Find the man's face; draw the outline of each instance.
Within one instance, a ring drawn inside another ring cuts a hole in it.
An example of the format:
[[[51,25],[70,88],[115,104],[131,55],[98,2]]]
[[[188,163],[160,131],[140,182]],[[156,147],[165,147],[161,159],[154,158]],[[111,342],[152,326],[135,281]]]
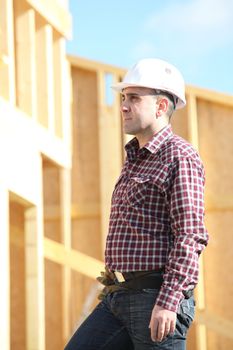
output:
[[[158,99],[154,96],[154,90],[152,89],[140,87],[128,87],[123,90],[122,97],[121,107],[121,111],[123,122],[123,128],[125,133],[128,134],[138,136],[146,134],[149,130],[153,129],[156,122],[156,115],[157,105],[156,100]]]

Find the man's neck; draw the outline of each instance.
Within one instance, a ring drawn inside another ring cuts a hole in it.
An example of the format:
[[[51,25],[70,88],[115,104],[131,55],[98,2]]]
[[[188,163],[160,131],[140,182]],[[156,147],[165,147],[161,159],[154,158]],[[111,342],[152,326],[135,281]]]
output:
[[[149,130],[143,134],[135,135],[136,139],[137,138],[139,145],[140,148],[143,148],[152,138],[152,137],[158,133],[168,125],[167,121],[166,123],[160,123],[156,128]]]

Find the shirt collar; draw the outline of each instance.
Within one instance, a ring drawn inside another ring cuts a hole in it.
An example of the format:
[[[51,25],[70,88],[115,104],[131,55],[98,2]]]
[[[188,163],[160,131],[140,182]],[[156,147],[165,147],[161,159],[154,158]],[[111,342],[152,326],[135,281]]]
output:
[[[134,138],[126,144],[125,149],[126,150],[129,161],[133,161],[136,157],[140,155],[144,156],[148,151],[153,154],[155,154],[160,148],[164,142],[170,138],[173,134],[172,129],[170,124],[169,124],[153,136],[151,140],[140,149],[139,146],[138,139],[137,141],[136,137]]]

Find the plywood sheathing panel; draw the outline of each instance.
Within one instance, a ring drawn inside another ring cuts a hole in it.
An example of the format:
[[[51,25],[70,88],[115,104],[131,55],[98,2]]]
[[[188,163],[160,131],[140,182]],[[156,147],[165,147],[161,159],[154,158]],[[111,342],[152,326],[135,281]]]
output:
[[[232,136],[233,128],[232,107],[199,99],[198,102],[199,145],[202,158],[205,164],[206,174],[206,189],[205,193],[206,213],[206,222],[210,235],[210,240],[208,248],[205,253],[205,292],[206,304],[209,312],[226,320],[233,320],[233,310],[229,305],[229,301],[233,299],[233,281],[232,274],[228,272],[233,269],[232,254],[232,236],[233,218],[232,214],[233,206],[233,186],[231,174],[233,167],[233,149]],[[232,340],[223,337],[213,336],[213,331],[208,331],[208,349],[215,350],[231,348]]]

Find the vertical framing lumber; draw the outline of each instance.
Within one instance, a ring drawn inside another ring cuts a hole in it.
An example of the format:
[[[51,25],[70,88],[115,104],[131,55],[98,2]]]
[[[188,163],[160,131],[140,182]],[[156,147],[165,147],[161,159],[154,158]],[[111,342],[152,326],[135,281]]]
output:
[[[1,80],[0,89],[0,95],[7,99],[10,103],[15,104],[15,69],[14,46],[14,28],[13,5],[13,0],[0,0],[0,53],[1,64],[0,67],[0,82]]]
[[[71,219],[70,221],[71,215],[71,169],[60,169],[60,177],[61,211],[61,231],[62,241],[65,248],[71,249]],[[68,339],[70,334],[71,325],[70,324],[70,318],[71,306],[70,302],[71,286],[71,271],[69,267],[63,265],[62,278],[63,312],[63,337],[64,341]]]
[[[73,100],[72,95],[72,85],[71,68],[70,64],[68,60],[65,55],[63,62],[62,60],[61,64],[62,62],[61,75],[61,86],[62,92],[61,90],[62,102],[61,106],[62,110],[61,115],[62,121],[61,119],[62,131],[61,136],[63,140],[64,144],[71,153],[72,149],[72,104]],[[62,52],[64,48],[63,43],[61,43],[61,44],[62,48]]]
[[[192,144],[197,151],[198,149],[198,124],[197,109],[197,105],[196,96],[190,93],[187,97],[188,117],[188,128],[189,140]],[[199,261],[199,282],[196,288],[197,304],[197,309],[201,311],[205,310],[205,301],[204,278],[204,268],[203,255],[201,255]],[[207,343],[206,326],[202,324],[197,324],[196,329],[196,338],[197,350],[207,350]]]
[[[39,122],[54,133],[55,124],[54,103],[54,85],[53,50],[53,31],[52,27],[48,24],[38,15],[36,17],[36,48],[37,70],[37,117]]]
[[[107,89],[106,82],[106,73],[110,74],[103,69],[102,70],[98,70],[97,75],[98,82],[97,86],[98,90],[98,113],[99,135],[99,147],[100,169],[100,185],[101,207],[101,220],[102,242],[102,250],[104,251],[107,232],[108,232],[110,204],[111,196],[116,180],[119,176],[122,165],[122,138],[121,121],[119,108],[119,104],[113,100],[112,105],[108,106],[106,102]],[[114,73],[110,72],[113,76],[114,79]]]
[[[14,0],[15,18],[15,39],[16,47],[15,45],[16,53],[15,61],[16,63],[16,85],[17,93],[16,102],[18,107],[26,113],[36,119],[36,110],[37,106],[36,101],[36,70],[35,47],[35,11],[27,7],[25,2],[20,0]]]
[[[65,52],[65,39],[60,36],[55,30],[53,33],[53,61],[54,83],[54,87],[55,117],[56,115],[54,130],[56,136],[62,138],[63,134],[63,102],[64,104],[63,97],[63,82],[64,84],[63,76],[64,66],[66,62],[65,57],[66,53]]]
[[[7,190],[4,186],[0,185],[0,211],[1,233],[0,256],[0,270],[1,282],[0,313],[0,338],[1,350],[10,350],[10,273],[9,240],[9,194]]]
[[[25,278],[25,249],[24,240],[25,236],[24,231],[24,214],[25,208],[24,203],[11,192],[9,204],[10,205],[9,214],[10,248],[10,327],[11,349],[24,350],[26,349],[26,301]]]
[[[191,94],[190,93],[187,97],[188,118],[188,134],[189,140],[196,149],[198,150],[198,144],[199,146],[198,139],[198,128],[197,109],[197,104],[195,95]]]
[[[45,334],[44,295],[44,275],[43,230],[43,218],[42,207],[40,204],[39,206],[30,208],[25,211],[25,235],[26,253],[25,251],[26,259],[26,305],[27,339],[27,349],[40,350],[45,350]]]

